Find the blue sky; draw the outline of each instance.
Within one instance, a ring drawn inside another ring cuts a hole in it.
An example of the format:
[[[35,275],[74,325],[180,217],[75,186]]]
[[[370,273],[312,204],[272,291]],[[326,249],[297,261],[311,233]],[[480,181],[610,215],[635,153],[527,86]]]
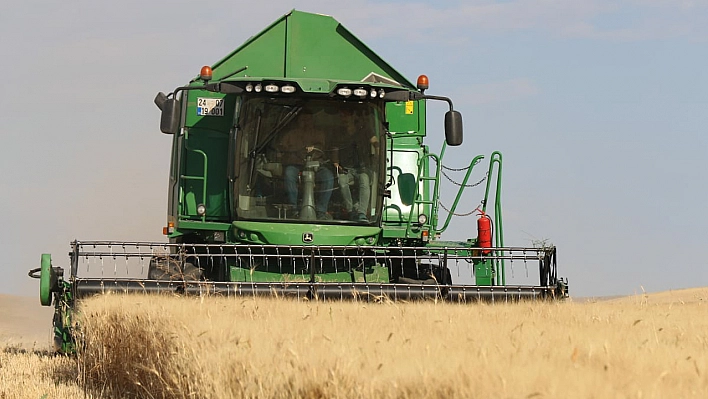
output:
[[[1,88],[0,129],[3,139],[0,209],[5,209],[2,250],[5,255],[0,293],[35,295],[39,285],[25,276],[28,269],[38,265],[41,252],[51,252],[57,265],[66,266],[71,239],[162,240],[161,227],[165,222],[170,137],[158,133],[159,112],[152,102],[156,92],[170,90],[194,77],[202,65],[213,63],[292,8],[332,15],[411,80],[423,72],[431,78],[431,93],[451,96],[465,119],[465,144],[447,154],[446,164],[459,168],[474,154],[504,153],[504,207],[506,243],[517,246],[530,245],[533,239],[547,239],[558,245],[560,274],[569,278],[575,296],[627,294],[708,285],[708,263],[701,254],[706,237],[708,190],[706,169],[708,112],[708,3],[695,1],[643,0],[605,1],[518,0],[514,1],[274,1],[264,2],[103,2],[81,1],[62,3],[29,1],[5,6],[0,19]],[[443,107],[434,107],[429,122],[431,148],[440,146]],[[461,240],[475,235],[469,218],[456,221],[443,238]],[[459,211],[476,206],[483,193],[471,189]],[[454,196],[447,186],[442,201],[449,204]]]

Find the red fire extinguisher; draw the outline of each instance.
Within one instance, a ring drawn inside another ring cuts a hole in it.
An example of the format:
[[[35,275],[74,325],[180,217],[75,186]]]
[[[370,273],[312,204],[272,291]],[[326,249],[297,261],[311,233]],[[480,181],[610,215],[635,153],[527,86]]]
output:
[[[492,248],[492,235],[491,218],[485,213],[480,211],[480,216],[477,221],[478,233],[478,246],[481,248]],[[490,250],[483,250],[482,253],[486,255],[490,253]]]

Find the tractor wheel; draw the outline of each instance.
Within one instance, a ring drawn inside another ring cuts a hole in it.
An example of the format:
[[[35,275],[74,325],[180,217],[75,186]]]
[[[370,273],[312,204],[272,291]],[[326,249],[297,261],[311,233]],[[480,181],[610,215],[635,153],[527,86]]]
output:
[[[148,270],[148,279],[162,281],[197,281],[201,279],[202,275],[202,270],[189,261],[185,262],[183,266],[177,261],[170,258],[160,257],[156,257],[151,259]]]

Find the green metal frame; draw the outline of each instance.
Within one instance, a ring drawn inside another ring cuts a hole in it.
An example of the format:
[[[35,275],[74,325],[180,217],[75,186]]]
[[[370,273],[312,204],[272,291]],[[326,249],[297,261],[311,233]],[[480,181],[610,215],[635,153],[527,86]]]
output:
[[[494,196],[494,231],[495,247],[502,248],[504,247],[502,215],[501,198],[502,166],[502,154],[496,151],[491,154],[484,200],[482,210],[486,215],[492,180],[496,180],[496,184]],[[495,285],[505,285],[505,263],[502,258],[499,265],[495,265],[495,270],[497,271]],[[498,255],[503,256],[503,251],[499,251]],[[494,175],[495,165],[497,166],[496,171],[496,176]]]
[[[197,149],[189,148],[189,130],[185,129],[184,140],[185,146],[185,150],[202,156],[203,160],[203,176],[191,176],[184,174],[180,174],[180,178],[182,182],[189,180],[202,180],[202,201],[206,206],[207,196],[208,168],[208,157],[205,151]],[[179,218],[194,219],[193,215],[190,215],[189,209],[185,210],[184,208],[188,206],[186,198],[187,194],[183,193],[184,198],[181,202]],[[206,216],[202,215],[200,218],[202,222],[206,222]],[[184,187],[183,183],[180,183],[180,187]],[[195,204],[195,210],[196,208],[197,204]]]

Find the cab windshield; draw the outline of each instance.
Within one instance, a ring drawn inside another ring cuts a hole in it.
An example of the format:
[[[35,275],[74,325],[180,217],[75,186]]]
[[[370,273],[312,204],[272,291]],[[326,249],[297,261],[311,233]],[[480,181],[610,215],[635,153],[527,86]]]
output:
[[[252,98],[244,101],[239,118],[237,133],[236,178],[235,190],[236,213],[240,219],[344,223],[365,224],[375,223],[380,216],[381,197],[379,185],[383,177],[384,155],[381,137],[383,133],[382,110],[376,103],[323,100]]]

